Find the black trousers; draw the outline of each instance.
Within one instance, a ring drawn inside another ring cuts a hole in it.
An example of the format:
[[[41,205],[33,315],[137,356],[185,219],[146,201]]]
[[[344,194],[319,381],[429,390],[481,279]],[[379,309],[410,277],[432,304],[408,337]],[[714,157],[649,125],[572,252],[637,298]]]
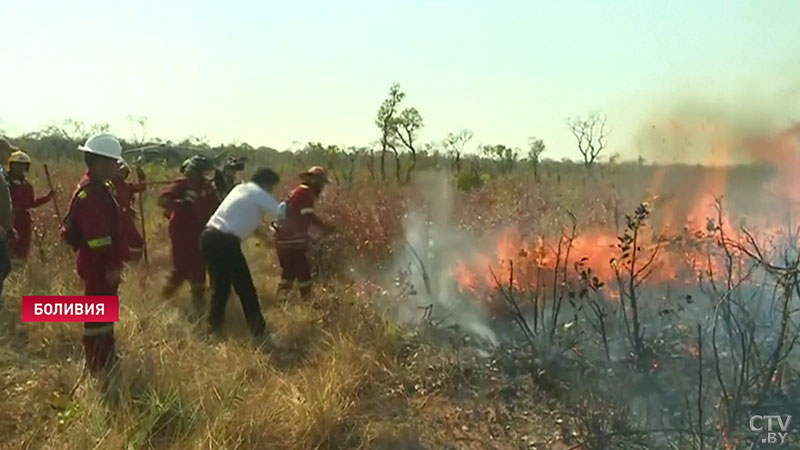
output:
[[[241,250],[241,243],[236,236],[222,232],[213,228],[206,228],[201,235],[201,246],[209,272],[213,281],[211,303],[208,320],[211,331],[219,331],[223,325],[226,306],[232,287],[239,298],[249,327],[254,336],[259,337],[264,335],[266,327],[265,321],[261,311],[257,293],[252,279],[247,262]]]

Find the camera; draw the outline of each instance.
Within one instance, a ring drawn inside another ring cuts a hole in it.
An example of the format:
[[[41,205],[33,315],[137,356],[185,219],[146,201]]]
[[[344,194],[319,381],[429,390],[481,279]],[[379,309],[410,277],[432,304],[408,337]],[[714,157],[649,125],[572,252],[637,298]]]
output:
[[[245,166],[246,158],[242,157],[243,158],[229,158],[224,165],[224,169],[230,169],[236,172],[243,171]]]

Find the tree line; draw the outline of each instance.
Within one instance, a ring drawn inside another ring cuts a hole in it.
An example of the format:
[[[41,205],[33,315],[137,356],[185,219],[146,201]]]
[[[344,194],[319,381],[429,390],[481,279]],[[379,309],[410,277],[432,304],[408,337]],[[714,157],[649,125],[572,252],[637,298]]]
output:
[[[540,181],[544,165],[576,166],[574,162],[566,158],[558,162],[542,158],[547,149],[544,140],[533,136],[528,139],[528,148],[523,150],[502,144],[489,144],[470,147],[475,134],[471,130],[463,129],[451,132],[439,141],[423,143],[419,142],[419,133],[425,125],[422,113],[415,107],[406,105],[406,94],[399,83],[392,83],[386,98],[379,105],[374,123],[378,129],[378,139],[369,146],[342,146],[310,142],[295,151],[280,151],[267,147],[255,148],[245,142],[212,146],[206,137],[191,136],[177,142],[148,136],[148,118],[143,116],[128,116],[131,137],[123,140],[123,149],[128,150],[145,147],[150,149],[147,158],[169,166],[176,165],[188,154],[199,152],[211,155],[246,156],[249,160],[281,167],[294,166],[303,161],[326,164],[338,180],[351,184],[362,171],[372,180],[387,181],[391,179],[401,185],[410,182],[415,171],[422,169],[447,169],[466,179],[487,174],[509,174],[519,167],[530,170],[535,181]],[[89,124],[69,119],[17,137],[15,141],[35,156],[56,159],[75,159],[79,156],[72,150],[92,134],[110,130],[109,124]],[[608,137],[607,118],[596,113],[581,117],[572,117],[566,120],[566,126],[576,139],[576,152],[580,157],[583,169],[590,172],[605,156]],[[613,154],[608,160],[612,164],[616,158]]]

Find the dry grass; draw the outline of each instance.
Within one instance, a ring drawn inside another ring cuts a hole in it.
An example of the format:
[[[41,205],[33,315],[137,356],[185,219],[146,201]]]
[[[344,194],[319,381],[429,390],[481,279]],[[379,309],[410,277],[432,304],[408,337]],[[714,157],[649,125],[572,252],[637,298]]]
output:
[[[266,316],[278,348],[271,354],[260,353],[252,345],[243,315],[235,296],[229,304],[225,341],[209,341],[202,324],[190,321],[188,288],[169,303],[157,296],[170,264],[164,233],[152,233],[150,266],[136,265],[127,269],[121,292],[121,317],[116,332],[122,360],[116,374],[103,382],[82,376],[81,324],[20,323],[20,296],[27,294],[55,294],[81,292],[72,272],[72,254],[47,236],[43,256],[35,252],[27,266],[16,268],[6,285],[6,304],[0,329],[0,360],[2,404],[0,411],[0,449],[84,450],[89,449],[328,449],[350,448],[407,449],[426,448],[421,442],[445,445],[458,439],[445,429],[459,430],[464,419],[453,413],[455,406],[431,408],[422,393],[407,392],[395,397],[387,394],[393,386],[413,385],[433,371],[425,365],[407,365],[401,351],[408,340],[398,327],[387,322],[361,294],[335,280],[322,285],[313,304],[304,304],[296,297],[282,303],[270,295],[275,286],[277,270],[271,250],[251,244],[247,251]],[[438,392],[435,403],[452,403],[448,396]],[[439,352],[428,346],[424,353],[433,361]],[[151,229],[161,221],[158,217],[151,219]]]
[[[231,302],[227,318],[228,340],[215,343],[205,341],[202,324],[189,322],[187,294],[167,304],[158,299],[161,278],[168,266],[167,253],[162,249],[149,265],[129,268],[121,293],[122,309],[117,331],[122,360],[118,375],[103,386],[88,378],[68,397],[80,376],[83,361],[79,344],[81,329],[79,324],[19,324],[19,295],[28,292],[67,292],[75,289],[68,278],[68,258],[54,257],[52,263],[32,260],[27,268],[19,268],[8,284],[8,298],[0,347],[5,408],[0,412],[0,436],[7,448],[75,449],[166,448],[338,448],[364,445],[364,398],[375,394],[376,381],[394,375],[393,338],[390,327],[363,305],[346,300],[337,292],[320,294],[315,305],[302,304],[296,299],[281,305],[267,294],[261,297],[279,349],[271,356],[256,351],[250,344],[241,310],[236,302]],[[262,249],[250,254],[259,260],[253,267],[262,295],[272,291],[275,281],[270,255]]]

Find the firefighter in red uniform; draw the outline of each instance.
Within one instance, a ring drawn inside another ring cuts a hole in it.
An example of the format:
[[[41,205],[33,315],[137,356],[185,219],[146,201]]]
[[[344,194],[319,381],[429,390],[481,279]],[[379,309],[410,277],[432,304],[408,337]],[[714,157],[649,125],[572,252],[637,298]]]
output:
[[[120,161],[116,173],[112,180],[114,185],[116,197],[121,209],[122,215],[123,229],[130,249],[129,256],[129,260],[137,260],[141,257],[144,243],[142,236],[138,230],[135,223],[136,213],[134,206],[134,194],[143,192],[146,186],[144,183],[145,175],[141,168],[137,167],[137,171],[138,183],[129,183],[127,179],[130,174],[130,167],[124,161]]]
[[[11,259],[18,261],[23,261],[27,259],[30,250],[32,227],[32,218],[29,210],[43,205],[53,198],[52,190],[46,196],[35,198],[34,189],[26,177],[32,159],[25,153],[21,151],[16,151],[9,157],[9,172],[7,176],[12,202],[13,225],[14,233],[11,238],[10,245]]]
[[[285,203],[285,218],[275,225],[275,242],[278,259],[282,272],[277,291],[279,295],[287,295],[291,290],[296,280],[302,298],[306,298],[310,295],[312,286],[311,271],[307,255],[310,241],[309,231],[314,227],[320,228],[323,232],[330,233],[334,228],[326,224],[315,214],[314,207],[316,200],[322,192],[325,185],[329,183],[326,171],[322,167],[316,166],[300,175],[302,183],[291,191]]]
[[[87,169],[72,197],[69,210],[62,226],[61,236],[77,253],[77,272],[84,284],[86,296],[117,296],[120,282],[120,275],[128,250],[122,227],[120,208],[116,201],[110,179],[114,174],[121,156],[121,145],[116,137],[107,133],[100,133],[89,138],[85,145],[78,147],[84,154]],[[113,323],[88,323],[84,324],[83,343],[87,366],[93,375],[113,366],[116,358]]]
[[[193,302],[199,313],[203,309],[206,274],[206,267],[200,244],[200,235],[219,204],[217,193],[207,177],[214,171],[214,164],[206,157],[199,155],[190,158],[183,163],[181,170],[184,176],[174,181],[160,196],[159,203],[169,220],[169,233],[172,249],[173,270],[161,294],[166,298],[170,298],[185,281],[189,281]]]

